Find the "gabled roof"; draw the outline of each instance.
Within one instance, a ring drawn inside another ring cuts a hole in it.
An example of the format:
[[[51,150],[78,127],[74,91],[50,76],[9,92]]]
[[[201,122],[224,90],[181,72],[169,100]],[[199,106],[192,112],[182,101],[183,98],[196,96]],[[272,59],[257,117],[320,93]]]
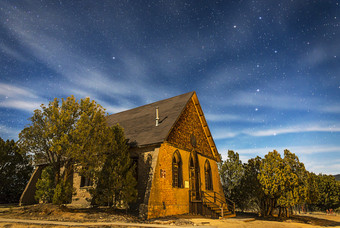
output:
[[[154,144],[163,142],[167,137],[169,133],[173,126],[176,122],[188,102],[195,93],[196,92],[191,92],[184,94],[167,99],[159,101],[122,112],[110,115],[107,118],[107,122],[110,127],[118,123],[124,128],[125,135],[130,143],[134,143],[138,146],[142,146]],[[155,126],[156,111],[156,107],[159,107],[159,126]]]

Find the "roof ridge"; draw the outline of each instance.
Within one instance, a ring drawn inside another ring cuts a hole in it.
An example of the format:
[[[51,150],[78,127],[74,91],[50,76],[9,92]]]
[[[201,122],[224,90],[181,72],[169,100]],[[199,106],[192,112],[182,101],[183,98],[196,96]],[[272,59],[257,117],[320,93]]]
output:
[[[192,92],[189,92],[175,96],[161,100],[160,100],[150,103],[135,107],[135,108],[128,109],[123,111],[118,112],[108,115],[109,116],[110,116],[126,112],[136,109],[141,108],[146,106],[150,106],[155,104],[156,103],[165,101],[175,98],[182,96],[188,95],[188,94],[192,93],[192,94],[196,92],[194,91],[190,91]]]
[[[172,97],[127,110],[117,113],[109,115],[106,118],[108,126],[112,126],[118,123],[124,128],[126,137],[128,139],[132,142],[136,143],[136,147],[137,146],[147,145],[162,142],[164,141],[169,131],[175,123],[178,118],[181,114],[183,110],[187,103],[195,93],[195,91],[183,94]],[[159,107],[160,112],[159,115],[160,120],[159,125],[156,125],[156,118],[155,114],[156,107]]]

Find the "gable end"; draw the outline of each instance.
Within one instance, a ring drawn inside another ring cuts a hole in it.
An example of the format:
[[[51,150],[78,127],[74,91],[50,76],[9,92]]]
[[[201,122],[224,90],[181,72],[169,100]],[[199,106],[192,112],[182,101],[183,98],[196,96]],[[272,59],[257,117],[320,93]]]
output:
[[[215,144],[213,140],[202,110],[198,101],[196,94],[194,93],[192,97],[189,100],[181,114],[172,128],[166,139],[166,141],[175,146],[179,148],[184,149],[188,151],[192,151],[194,150],[204,156],[208,157],[217,161],[220,161],[220,157],[217,151]]]

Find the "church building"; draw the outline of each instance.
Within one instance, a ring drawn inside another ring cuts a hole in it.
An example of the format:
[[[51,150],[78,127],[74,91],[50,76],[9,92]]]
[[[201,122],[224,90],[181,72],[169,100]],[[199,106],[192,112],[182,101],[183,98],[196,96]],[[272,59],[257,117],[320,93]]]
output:
[[[140,216],[148,219],[179,214],[201,214],[213,217],[230,217],[235,216],[235,210],[233,202],[227,200],[224,195],[219,175],[217,163],[221,161],[220,157],[195,92],[191,92],[174,97],[107,116],[107,122],[110,127],[117,124],[124,128],[125,135],[130,145],[130,156],[136,165],[138,196],[137,204]],[[88,191],[92,183],[83,178],[75,171],[73,175],[73,185],[77,192],[72,199],[72,205],[85,205],[90,203],[90,195]],[[40,173],[36,170],[28,185],[34,185]],[[21,198],[21,203],[29,202],[28,198],[30,194],[24,192]],[[25,192],[30,187],[27,186]]]

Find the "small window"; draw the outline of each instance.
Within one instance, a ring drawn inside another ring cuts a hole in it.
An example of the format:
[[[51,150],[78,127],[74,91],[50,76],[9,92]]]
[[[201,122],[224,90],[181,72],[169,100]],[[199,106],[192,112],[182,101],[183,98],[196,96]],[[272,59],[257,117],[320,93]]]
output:
[[[182,163],[180,155],[178,151],[175,151],[174,156],[173,154],[172,165],[172,173],[173,187],[181,188],[183,187],[182,174]]]
[[[94,185],[93,184],[91,179],[84,176],[81,176],[81,180],[80,187],[86,187]]]
[[[205,186],[206,190],[213,190],[212,180],[212,176],[210,164],[208,160],[206,160],[205,165]]]

